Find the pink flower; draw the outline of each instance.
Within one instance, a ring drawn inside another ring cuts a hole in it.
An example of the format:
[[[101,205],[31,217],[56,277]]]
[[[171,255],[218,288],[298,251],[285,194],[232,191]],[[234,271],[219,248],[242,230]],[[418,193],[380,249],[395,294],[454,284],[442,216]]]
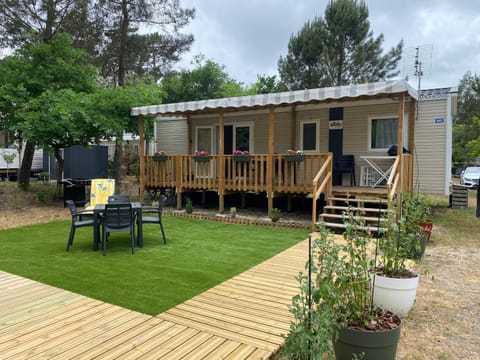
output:
[[[233,154],[236,155],[249,155],[249,151],[247,150],[238,150],[238,149],[234,151]]]
[[[209,155],[208,151],[204,150],[197,150],[195,153],[196,156],[207,156]]]

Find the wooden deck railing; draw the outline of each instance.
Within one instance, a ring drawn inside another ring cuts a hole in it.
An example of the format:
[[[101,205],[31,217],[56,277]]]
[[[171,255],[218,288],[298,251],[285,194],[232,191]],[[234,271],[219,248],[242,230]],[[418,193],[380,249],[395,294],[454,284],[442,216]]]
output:
[[[393,201],[395,195],[401,192],[411,192],[413,189],[413,182],[412,184],[413,176],[413,160],[411,154],[403,154],[401,158],[398,154],[392,168],[387,183],[387,195],[389,202]]]
[[[199,189],[204,190],[221,188],[226,191],[246,191],[284,193],[302,193],[311,194],[315,176],[319,174],[319,169],[324,169],[330,154],[312,154],[304,155],[304,160],[300,162],[288,162],[283,155],[254,154],[245,162],[236,161],[233,155],[225,155],[221,157],[217,155],[210,156],[206,162],[196,162],[194,156],[186,155],[167,156],[165,160],[156,161],[150,156],[145,156],[145,165],[144,184],[147,189],[164,187],[175,188],[179,191],[186,189]],[[223,157],[223,174],[221,174],[220,162]],[[271,176],[268,176],[269,161],[271,164]],[[330,160],[330,173],[331,171],[331,158]]]
[[[325,161],[313,180],[312,189],[312,214],[311,231],[315,230],[317,219],[317,201],[322,193],[326,194],[326,197],[330,197],[332,190],[333,154],[329,153]]]

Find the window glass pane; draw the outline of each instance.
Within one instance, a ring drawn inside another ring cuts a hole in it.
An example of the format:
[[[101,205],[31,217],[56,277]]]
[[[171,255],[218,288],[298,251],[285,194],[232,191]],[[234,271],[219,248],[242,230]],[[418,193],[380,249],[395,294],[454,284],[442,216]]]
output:
[[[315,123],[304,123],[303,126],[303,150],[306,151],[313,150],[313,151],[317,150],[316,143],[316,128],[317,124]]]
[[[372,119],[371,128],[371,143],[370,145],[372,149],[387,149],[391,146],[397,144],[397,133],[398,127],[397,122],[397,118],[387,118],[385,119]]]
[[[210,128],[198,128],[197,131],[197,150],[202,151],[200,150],[205,150],[209,152],[211,155],[212,151],[211,140],[212,138],[211,133],[212,129]]]
[[[250,143],[250,127],[246,126],[247,127],[236,127],[235,130],[235,142],[236,140],[235,148],[236,150],[240,150],[245,151],[245,150],[250,151],[249,145]]]

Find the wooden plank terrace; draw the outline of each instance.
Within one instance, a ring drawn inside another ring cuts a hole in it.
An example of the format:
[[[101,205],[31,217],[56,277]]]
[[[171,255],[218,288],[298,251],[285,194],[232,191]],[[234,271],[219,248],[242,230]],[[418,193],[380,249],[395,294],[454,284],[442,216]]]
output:
[[[287,308],[292,298],[298,291],[298,284],[295,277],[304,268],[308,255],[308,241],[305,240],[243,273],[214,287],[171,309],[156,316],[146,315],[14,275],[0,271],[0,359],[221,359],[265,359],[278,350],[284,341],[282,334],[288,333],[291,316]]]

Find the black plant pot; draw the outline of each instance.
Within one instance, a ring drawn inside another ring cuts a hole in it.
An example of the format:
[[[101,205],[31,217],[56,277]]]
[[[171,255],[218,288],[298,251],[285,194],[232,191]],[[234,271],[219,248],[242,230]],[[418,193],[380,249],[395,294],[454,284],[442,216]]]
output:
[[[401,324],[394,329],[382,331],[371,331],[343,328],[339,331],[339,335],[334,344],[335,356],[337,360],[350,360],[354,358],[354,354],[357,354],[358,358],[364,360],[395,360],[397,347],[400,337]]]
[[[411,259],[417,260],[421,259],[424,255],[428,238],[428,234],[426,233],[421,237],[420,242],[420,246],[418,249],[417,247],[409,249],[408,254],[408,258]]]

